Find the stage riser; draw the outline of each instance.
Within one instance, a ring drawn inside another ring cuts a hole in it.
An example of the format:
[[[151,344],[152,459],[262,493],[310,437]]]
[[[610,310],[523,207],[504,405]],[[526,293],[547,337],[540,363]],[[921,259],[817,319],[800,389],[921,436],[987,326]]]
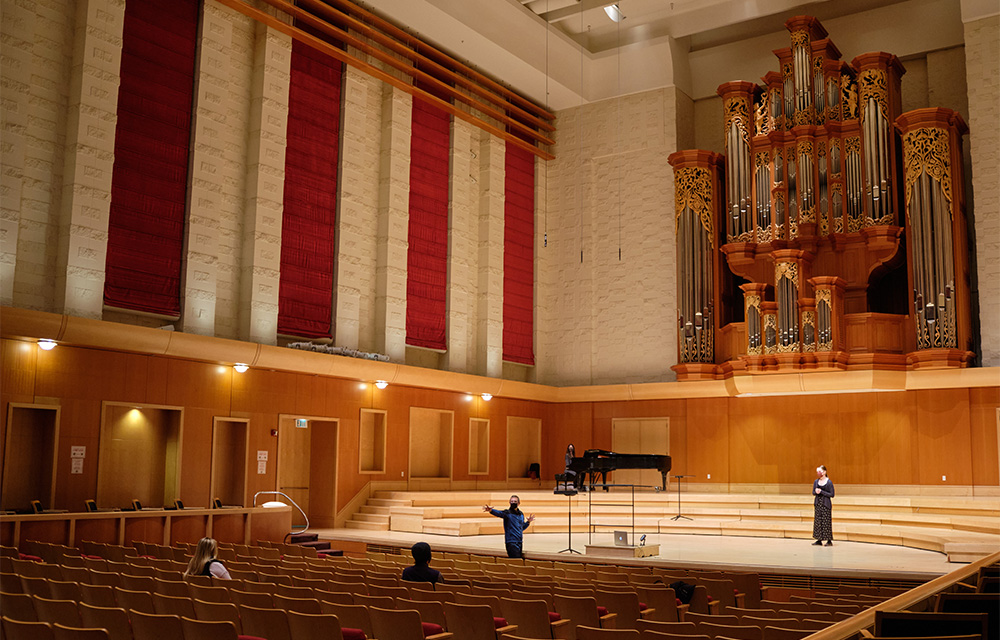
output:
[[[621,504],[633,497],[627,492],[599,492],[568,497],[547,492],[521,490],[520,495],[525,512],[537,516],[530,531],[541,533],[567,533],[570,510],[574,533],[602,532],[633,528],[642,533],[812,539],[813,507],[810,495],[730,494],[681,494],[679,508],[677,494],[658,492],[636,493],[634,506]],[[984,554],[1000,547],[1000,498],[859,495],[846,495],[834,499],[834,538],[841,540],[911,547],[945,553],[954,545],[955,558]],[[462,537],[503,534],[502,522],[482,512],[482,504],[505,506],[509,492],[443,491],[406,492],[376,491],[360,516],[347,525],[354,528]],[[691,520],[674,518],[680,512]]]

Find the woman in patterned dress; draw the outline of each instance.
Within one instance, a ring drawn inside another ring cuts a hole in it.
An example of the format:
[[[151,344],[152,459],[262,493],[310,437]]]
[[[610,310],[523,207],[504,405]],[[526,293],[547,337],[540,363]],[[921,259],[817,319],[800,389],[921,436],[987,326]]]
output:
[[[834,485],[827,475],[827,469],[823,464],[816,468],[817,478],[813,483],[814,505],[814,523],[813,536],[815,540],[813,544],[817,546],[822,545],[825,539],[827,546],[832,546],[832,503],[831,498],[835,496]]]

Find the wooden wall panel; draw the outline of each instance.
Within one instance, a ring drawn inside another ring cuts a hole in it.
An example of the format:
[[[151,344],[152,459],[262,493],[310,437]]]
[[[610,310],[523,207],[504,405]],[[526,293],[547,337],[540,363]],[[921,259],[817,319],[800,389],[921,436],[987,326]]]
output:
[[[231,514],[216,512],[213,516],[213,520],[212,537],[221,542],[228,542],[232,543],[243,544],[246,520],[247,516],[241,513]],[[251,544],[256,544],[256,540],[251,540]]]
[[[78,544],[83,541],[88,541],[112,544],[118,544],[119,522],[119,518],[109,517],[105,519],[81,519],[76,521],[75,530],[75,539],[71,544]]]
[[[125,520],[125,530],[124,539],[126,542],[135,541],[140,541],[158,544],[163,544],[165,519],[161,517],[152,517],[148,518],[129,518]]]
[[[765,422],[770,418],[766,412],[773,409],[768,402],[769,398],[735,398],[729,401],[730,413],[729,421],[730,477],[732,483],[777,483],[776,461],[773,455],[773,443],[767,439]]]
[[[21,523],[20,535],[20,541],[26,541],[30,540],[60,544],[69,544],[69,522],[66,520],[49,520],[47,521],[27,521]]]
[[[972,484],[971,430],[969,420],[969,391],[964,389],[950,390],[924,390],[916,392],[917,441],[919,460],[919,484],[932,486],[967,485]]]
[[[334,522],[338,507],[336,500],[337,479],[341,465],[338,460],[338,423],[334,421],[317,421],[311,421],[310,501],[309,517],[314,526],[323,527],[334,527]]]
[[[695,475],[691,480],[699,482],[729,483],[730,479],[729,425],[728,402],[721,402],[716,399],[691,399],[686,402],[686,446],[683,450],[671,447],[672,461],[674,467],[672,473],[682,473],[679,470],[681,462],[686,472]],[[671,433],[677,430],[676,421],[671,420]]]
[[[916,424],[914,403],[915,393],[876,393],[876,457],[877,461],[876,484],[916,484],[918,480],[919,459],[916,444]]]
[[[809,482],[815,464],[826,463],[838,484],[941,484],[940,475],[948,476],[947,484],[998,485],[996,410],[999,388],[794,397],[712,398],[553,404],[497,397],[490,402],[451,391],[390,386],[381,391],[353,380],[253,369],[237,375],[231,367],[150,355],[138,355],[63,346],[42,353],[32,344],[6,340],[0,343],[0,401],[51,401],[61,407],[55,507],[82,511],[84,500],[95,497],[102,401],[182,406],[185,413],[180,483],[182,500],[192,506],[208,505],[212,416],[230,416],[248,419],[249,470],[246,495],[276,488],[277,439],[271,435],[280,414],[322,416],[338,421],[336,454],[329,450],[322,455],[336,458],[335,508],[343,508],[372,480],[405,483],[408,475],[409,408],[416,406],[455,412],[452,462],[453,479],[496,484],[506,479],[509,416],[541,419],[541,473],[546,482],[563,469],[565,446],[572,441],[580,453],[588,448],[611,448],[612,420],[669,417],[674,473],[693,473],[697,482],[768,484]],[[364,477],[356,472],[359,414],[362,407],[386,409],[388,444],[385,474]],[[468,476],[468,418],[490,419],[490,464],[487,476]],[[69,475],[70,446],[87,446],[83,475]],[[256,474],[256,451],[269,452],[265,474]],[[814,442],[814,432],[834,434],[822,442]],[[146,536],[159,543],[163,531]],[[5,409],[0,414],[6,430]]]
[[[970,420],[973,475],[973,485],[1000,486],[1000,467],[997,462],[1000,458],[1000,443],[998,439],[1000,432],[1000,388],[991,388],[987,389],[970,389]]]
[[[179,542],[196,543],[202,538],[207,536],[208,515],[183,516],[178,511],[178,515],[171,515],[169,538],[171,545],[175,545]]]

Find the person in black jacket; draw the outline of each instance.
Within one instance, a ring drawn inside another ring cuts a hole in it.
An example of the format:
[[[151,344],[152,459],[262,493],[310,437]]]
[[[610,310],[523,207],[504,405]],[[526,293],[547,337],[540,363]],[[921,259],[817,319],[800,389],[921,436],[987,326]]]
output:
[[[822,464],[817,469],[817,478],[813,483],[814,505],[814,521],[813,536],[816,540],[813,544],[817,546],[822,545],[825,539],[827,546],[832,546],[832,499],[835,494],[834,485],[827,475],[827,468]]]
[[[441,572],[428,566],[432,556],[429,544],[425,542],[416,542],[411,549],[411,553],[414,560],[414,565],[404,569],[402,573],[402,580],[414,582],[427,582],[434,583],[443,582]]]

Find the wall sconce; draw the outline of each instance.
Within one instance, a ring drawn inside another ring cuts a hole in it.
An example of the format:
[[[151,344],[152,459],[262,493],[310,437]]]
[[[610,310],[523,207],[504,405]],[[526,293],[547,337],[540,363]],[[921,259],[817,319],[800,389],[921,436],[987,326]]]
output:
[[[249,365],[242,363],[237,363],[232,366],[234,370],[239,373],[245,373],[249,369]]]
[[[606,13],[611,20],[617,23],[625,19],[625,17],[622,13],[618,4],[616,3],[609,6],[603,7]]]
[[[464,398],[467,402],[471,402],[473,399],[473,395],[471,394],[466,394],[464,397]]]
[[[54,340],[48,339],[40,339],[37,343],[39,348],[45,351],[49,351],[55,348],[57,344]]]
[[[388,387],[388,382],[383,380],[377,380],[375,383],[376,388],[382,390]]]
[[[488,402],[493,398],[492,394],[488,393],[483,393],[482,395],[481,393],[481,397],[484,401]]]

